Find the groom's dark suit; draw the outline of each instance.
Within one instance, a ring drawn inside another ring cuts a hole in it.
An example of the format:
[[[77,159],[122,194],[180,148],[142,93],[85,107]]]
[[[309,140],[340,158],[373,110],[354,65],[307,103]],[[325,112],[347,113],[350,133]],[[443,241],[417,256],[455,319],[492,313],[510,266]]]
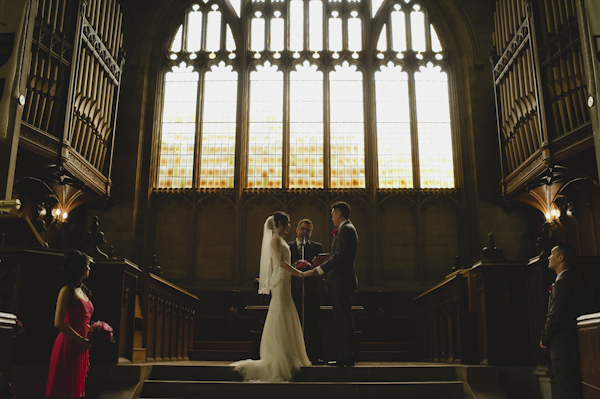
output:
[[[305,293],[304,306],[305,304],[304,319],[304,334],[307,351],[310,360],[314,363],[323,358],[323,351],[320,333],[319,322],[319,315],[321,300],[320,279],[315,277],[308,277],[304,279]],[[302,283],[298,283],[298,277],[292,276],[291,286],[292,296],[296,306],[301,321],[302,319]],[[322,244],[308,240],[304,248],[304,259],[310,262],[314,257],[323,252]],[[303,258],[297,244],[296,240],[288,243],[291,253],[291,262],[293,263]]]
[[[587,307],[586,299],[589,295],[573,271],[566,269],[556,280],[551,289],[546,322],[541,335],[541,341],[544,346],[549,347],[552,366],[557,383],[562,389],[566,398],[582,398],[582,391],[580,369],[577,324],[577,317],[584,313]]]
[[[346,220],[339,224],[333,239],[330,259],[320,266],[326,274],[326,280],[330,291],[336,332],[337,352],[337,357],[336,361],[340,364],[354,365],[354,354],[353,341],[354,329],[351,310],[352,304],[352,298],[357,286],[357,280],[354,265],[358,242],[358,238],[356,229],[350,220]]]

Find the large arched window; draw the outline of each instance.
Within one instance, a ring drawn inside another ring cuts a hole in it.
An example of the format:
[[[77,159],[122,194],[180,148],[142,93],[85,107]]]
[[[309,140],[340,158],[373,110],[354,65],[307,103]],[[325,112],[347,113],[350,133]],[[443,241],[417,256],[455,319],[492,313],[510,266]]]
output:
[[[156,186],[160,189],[246,188],[253,189],[345,189],[374,187],[385,189],[417,188],[455,188],[455,180],[446,55],[426,12],[416,0],[250,0],[246,1],[202,0],[191,3],[167,52]]]

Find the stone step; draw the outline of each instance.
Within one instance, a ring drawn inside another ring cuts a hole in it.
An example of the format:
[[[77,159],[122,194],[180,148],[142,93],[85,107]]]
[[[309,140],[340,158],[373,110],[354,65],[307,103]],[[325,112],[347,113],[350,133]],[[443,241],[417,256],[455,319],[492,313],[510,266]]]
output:
[[[326,366],[320,366],[303,368],[294,378],[294,382],[417,382],[440,381],[457,381],[456,368],[450,365],[442,365],[420,364],[367,366],[359,363],[355,367],[341,368]],[[210,365],[203,366],[195,365],[154,365],[148,380],[177,381],[239,381],[243,379],[227,365],[220,365],[216,366]]]
[[[226,399],[253,398],[269,399],[274,398],[296,399],[341,398],[347,399],[396,398],[442,399],[463,399],[463,383],[456,381],[432,382],[348,382],[344,383],[326,382],[252,383],[226,381],[170,381],[150,380],[145,383],[140,398],[178,398]]]

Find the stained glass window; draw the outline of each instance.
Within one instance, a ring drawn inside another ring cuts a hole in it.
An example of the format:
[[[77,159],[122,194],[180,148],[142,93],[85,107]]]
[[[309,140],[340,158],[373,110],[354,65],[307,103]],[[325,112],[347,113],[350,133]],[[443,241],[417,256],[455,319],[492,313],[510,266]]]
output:
[[[415,73],[415,85],[417,110],[419,149],[420,178],[421,188],[454,188],[454,182],[451,130],[449,107],[447,75],[438,68],[429,63],[426,67],[421,67],[419,72]]]
[[[226,66],[222,61],[218,66],[214,66],[205,73],[203,102],[200,181],[200,188],[232,188],[234,183],[235,148],[237,103],[237,72],[233,71],[231,66]]]
[[[324,156],[323,133],[323,73],[317,70],[316,66],[310,65],[307,61],[301,66],[297,66],[296,70],[291,72],[290,77],[290,148],[289,171],[291,188],[323,188],[323,168]]]
[[[330,161],[331,173],[331,188],[365,188],[364,147],[364,113],[362,73],[354,66],[350,66],[346,61],[341,66],[337,66],[334,71],[330,73],[330,127],[331,155]]]
[[[165,53],[162,119],[156,169],[155,187],[159,189],[223,189],[241,185],[245,189],[357,189],[371,186],[382,189],[455,188],[452,124],[446,55],[437,31],[430,22],[427,8],[411,0],[252,0],[203,0],[192,3],[181,17],[182,24],[171,28],[172,40]],[[228,22],[241,20],[248,23],[230,26]]]
[[[379,188],[413,188],[412,153],[408,80],[408,74],[399,66],[394,66],[391,62],[386,66],[382,66],[380,70],[375,72],[376,92],[376,105],[377,135],[379,170]]]
[[[194,146],[196,126],[197,93],[199,76],[197,72],[193,71],[193,67],[182,63],[165,74],[164,97],[162,120],[162,129],[158,176],[158,188],[191,188],[193,176]]]
[[[383,36],[388,34],[385,24],[377,44],[378,59],[384,59],[387,50],[396,54],[396,61],[381,62],[375,74],[378,181],[379,188],[455,188],[448,77],[441,65],[433,65],[443,58],[443,50],[433,26],[428,23],[426,12],[417,4],[410,6],[397,3],[392,8],[388,21],[390,25],[391,47],[386,49],[387,44]],[[413,84],[415,95],[411,96],[409,88]]]
[[[250,74],[249,150],[248,165],[248,188],[282,188],[283,112],[283,73],[266,61],[265,66],[260,66]]]

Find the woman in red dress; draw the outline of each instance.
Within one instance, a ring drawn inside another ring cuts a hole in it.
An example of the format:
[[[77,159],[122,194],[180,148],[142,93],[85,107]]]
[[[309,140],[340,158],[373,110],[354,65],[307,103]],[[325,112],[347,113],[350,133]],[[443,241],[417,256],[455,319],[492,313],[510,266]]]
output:
[[[66,285],[61,288],[58,296],[54,322],[55,327],[60,331],[54,343],[51,356],[49,373],[45,395],[50,398],[79,398],[85,396],[85,380],[89,366],[89,350],[91,343],[87,338],[90,319],[94,308],[90,300],[91,293],[81,281],[89,276],[92,259],[84,253],[77,251],[69,251],[65,256],[63,269]]]

